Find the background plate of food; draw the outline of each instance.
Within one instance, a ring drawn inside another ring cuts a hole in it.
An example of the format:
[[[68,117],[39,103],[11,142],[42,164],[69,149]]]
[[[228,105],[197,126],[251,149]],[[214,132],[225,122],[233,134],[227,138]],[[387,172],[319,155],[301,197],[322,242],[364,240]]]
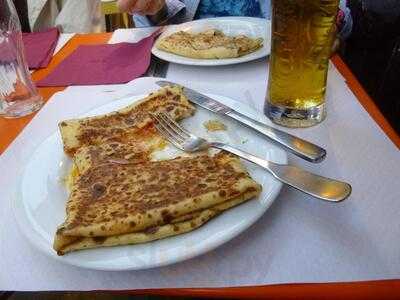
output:
[[[219,18],[202,19],[177,25],[168,26],[156,41],[152,49],[152,53],[159,58],[173,63],[182,64],[204,66],[210,66],[236,64],[250,61],[264,57],[269,55],[271,46],[270,21],[262,18],[242,17],[223,17]]]

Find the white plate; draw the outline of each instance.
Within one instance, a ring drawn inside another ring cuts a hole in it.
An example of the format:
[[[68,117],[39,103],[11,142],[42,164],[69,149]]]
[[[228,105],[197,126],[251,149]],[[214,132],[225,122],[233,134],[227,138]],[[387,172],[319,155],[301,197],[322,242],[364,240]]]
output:
[[[219,29],[227,35],[232,36],[242,34],[255,38],[261,37],[264,39],[263,43],[263,47],[254,52],[238,58],[220,59],[199,59],[189,58],[177,55],[160,50],[153,46],[152,51],[153,54],[161,59],[174,63],[181,64],[203,66],[211,66],[235,64],[246,62],[261,58],[270,54],[270,43],[271,39],[270,26],[270,21],[262,18],[242,17],[221,17],[219,18],[203,19],[176,25],[169,26],[159,37],[160,39],[170,35],[175,32],[180,31],[200,32],[209,29]]]
[[[166,265],[191,258],[213,249],[235,237],[259,219],[272,203],[280,191],[281,184],[265,171],[249,163],[245,163],[252,177],[263,185],[263,191],[259,197],[232,209],[213,219],[195,231],[181,235],[143,244],[84,250],[58,256],[52,248],[53,239],[57,226],[65,220],[65,205],[68,196],[62,181],[71,164],[70,159],[64,154],[60,135],[57,131],[43,142],[32,155],[30,161],[27,165],[22,177],[17,199],[14,204],[14,212],[21,229],[29,240],[39,249],[46,254],[62,262],[85,268],[103,270],[128,270],[143,269]],[[252,131],[224,118],[222,120],[228,127],[227,131],[208,134],[201,124],[206,120],[222,118],[199,107],[193,117],[183,121],[183,125],[194,133],[221,141],[225,141],[270,160],[281,163],[286,163],[287,157],[285,152],[260,137]],[[118,100],[99,107],[89,112],[86,116],[96,115],[116,110],[144,97],[145,94]],[[208,95],[251,116],[255,111],[245,105],[225,97],[214,95]],[[172,146],[160,154],[169,155],[180,155]]]

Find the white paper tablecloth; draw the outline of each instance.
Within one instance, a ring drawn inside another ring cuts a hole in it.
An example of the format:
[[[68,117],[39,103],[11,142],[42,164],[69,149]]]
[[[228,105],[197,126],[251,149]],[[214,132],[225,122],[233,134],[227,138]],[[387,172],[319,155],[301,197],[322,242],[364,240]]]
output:
[[[54,51],[54,55],[64,47],[68,41],[76,34],[72,33],[61,33],[58,40],[56,47]]]
[[[273,205],[257,223],[238,237],[215,250],[196,258],[166,267],[144,271],[114,272],[91,271],[65,265],[46,257],[31,246],[19,231],[11,210],[12,195],[18,175],[35,147],[55,130],[59,120],[76,116],[107,101],[106,93],[111,101],[128,93],[141,94],[149,91],[149,79],[139,79],[126,86],[71,87],[51,99],[0,158],[0,290],[63,290],[128,289],[178,287],[213,287],[298,282],[326,282],[400,278],[400,152],[361,106],[333,65],[330,70],[328,82],[328,117],[322,124],[308,129],[289,130],[302,137],[309,139],[325,147],[328,152],[327,158],[320,164],[307,163],[290,155],[290,162],[324,175],[348,181],[353,185],[353,192],[349,199],[339,204],[334,204],[316,200],[290,188],[285,187]],[[261,110],[266,89],[267,65],[265,59],[245,64],[212,68],[204,68],[176,65],[170,65],[167,78],[187,84],[200,91],[228,96]],[[132,36],[140,32],[132,30],[117,34],[120,41],[125,34]]]

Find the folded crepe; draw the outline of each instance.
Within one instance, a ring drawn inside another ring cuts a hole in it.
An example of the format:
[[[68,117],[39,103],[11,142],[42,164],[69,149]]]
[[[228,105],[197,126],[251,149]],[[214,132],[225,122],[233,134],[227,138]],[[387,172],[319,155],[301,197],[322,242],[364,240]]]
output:
[[[238,159],[222,152],[212,157],[205,155],[161,161],[152,161],[136,164],[104,163],[90,168],[78,176],[73,183],[71,192],[67,205],[67,217],[65,222],[58,228],[53,248],[61,255],[69,251],[95,247],[138,243],[145,242],[193,230],[222,211],[258,195],[261,190],[261,186],[252,180]]]
[[[158,49],[178,55],[198,59],[212,59],[235,58],[248,54],[257,50],[262,47],[263,42],[263,38],[253,38],[243,35],[233,36],[233,37],[225,35],[222,31],[214,29],[210,29],[203,32],[193,33],[185,31],[179,31],[157,41],[156,46]]]
[[[67,185],[70,191],[66,210],[67,216],[65,222],[57,230],[53,246],[59,255],[78,250],[100,247],[143,243],[187,232],[195,229],[223,211],[254,197],[260,193],[262,187],[251,179],[244,167],[236,157],[222,152],[212,157],[206,154],[161,161],[150,161],[151,153],[163,147],[166,142],[156,131],[147,113],[162,110],[169,113],[174,119],[178,120],[193,114],[194,108],[189,104],[179,88],[168,88],[162,89],[139,102],[117,112],[95,117],[71,120],[62,122],[60,128],[65,150],[73,159],[73,167],[67,179]],[[127,118],[132,118],[129,126],[125,126]],[[123,133],[114,129],[123,128]],[[95,128],[97,134],[91,134]]]
[[[183,93],[180,87],[175,86],[162,88],[139,101],[120,110],[103,115],[78,119],[65,120],[58,125],[61,133],[65,153],[72,157],[79,148],[91,145],[100,145],[109,142],[127,143],[145,139],[151,139],[156,133],[149,112],[167,112],[173,119],[178,120],[191,116],[194,112],[194,108]]]

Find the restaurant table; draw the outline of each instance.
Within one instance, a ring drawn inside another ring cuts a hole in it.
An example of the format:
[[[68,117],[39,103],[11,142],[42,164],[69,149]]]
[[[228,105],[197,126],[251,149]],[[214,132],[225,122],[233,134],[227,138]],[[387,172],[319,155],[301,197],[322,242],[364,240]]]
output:
[[[184,296],[200,296],[209,298],[216,297],[258,299],[273,299],[277,298],[282,299],[341,299],[347,297],[354,299],[398,299],[400,296],[400,280],[399,279],[400,269],[388,272],[384,277],[392,280],[376,280],[381,278],[373,278],[374,280],[356,281],[358,280],[348,280],[352,282],[336,282],[339,281],[325,283],[318,280],[318,274],[315,275],[316,280],[305,280],[319,283],[299,283],[303,280],[299,276],[295,281],[298,283],[274,284],[265,284],[254,286],[252,284],[240,287],[206,288],[160,288],[130,290],[131,293],[136,294],[177,295]],[[386,149],[392,159],[397,163],[399,158],[400,138],[383,116],[344,63],[339,56],[334,56],[332,59],[333,64],[343,77],[358,101],[369,115],[371,124],[365,124],[365,126],[373,126],[377,131],[381,130],[381,134],[382,144],[376,146]],[[111,38],[111,34],[107,33],[101,34],[77,34],[54,56],[49,66],[45,69],[39,70],[33,73],[33,80],[39,80],[43,78],[48,74],[66,57],[76,49],[79,45],[98,44],[105,43]],[[0,118],[0,153],[4,152],[11,143],[17,138],[20,133],[35,115],[35,114],[17,119],[4,119]],[[188,81],[193,80],[188,72],[193,72],[193,67],[183,67],[176,65],[170,65],[169,71],[173,76],[167,76],[168,79],[182,81],[186,77]],[[39,88],[40,92],[46,100],[58,101],[57,97],[51,97],[58,92],[63,91],[65,87]],[[251,72],[251,68],[266,62],[257,61],[249,63],[247,67],[239,66],[232,67],[234,71],[243,71],[243,78],[247,78],[247,72]],[[248,101],[256,106],[258,100],[258,110],[263,101],[259,99],[253,99],[250,92],[244,93]],[[6,276],[14,276],[16,275],[9,273],[3,269],[0,273],[0,290],[5,288],[1,281],[6,279]],[[216,67],[217,79],[221,81],[224,76],[230,76],[217,68]],[[286,207],[273,207],[274,213],[284,215],[281,210],[286,209],[291,206],[286,205]],[[284,188],[283,195],[277,196],[282,198],[290,196],[295,192]],[[397,259],[393,261],[393,265],[400,266],[400,251],[393,255]],[[197,76],[203,76],[209,72],[209,69],[199,68]],[[246,273],[245,269],[241,270],[234,270],[237,272],[236,276],[241,276]],[[38,270],[31,270],[32,275],[24,276],[24,280],[29,280],[30,276],[34,276]],[[400,195],[398,187],[394,187],[392,191],[396,196]],[[400,177],[395,180],[392,178],[387,178],[392,184],[396,182],[399,183]],[[228,87],[221,82],[220,94]],[[304,205],[304,209],[314,210],[313,205]],[[0,256],[2,261],[7,253],[1,253],[2,248],[0,244]],[[354,218],[360,217],[360,212],[354,210]],[[20,262],[25,257],[19,257],[18,262],[23,266],[26,262]],[[174,276],[174,271],[170,274],[166,271],[164,271],[165,276]],[[372,218],[374,208],[371,206],[371,214],[365,217]],[[383,261],[382,264],[386,263],[385,269],[390,270],[390,265]],[[310,226],[321,224],[318,220],[314,223],[311,222]],[[312,137],[312,130],[310,134],[301,135],[304,137]],[[328,149],[328,154],[335,154],[332,149]],[[297,163],[300,162],[292,157],[290,160]],[[310,257],[310,260],[318,260],[318,257]],[[337,161],[338,162],[344,157],[339,155]],[[400,245],[400,236],[398,236],[397,245]],[[23,286],[25,283],[19,283],[15,286]],[[224,251],[228,251],[230,247],[224,247]],[[307,199],[310,203],[317,200]],[[375,128],[374,121],[380,128]],[[261,229],[257,227],[256,231],[259,233]],[[301,131],[291,130],[290,131],[296,133]],[[356,201],[351,198],[345,201]],[[204,268],[201,261],[199,261],[202,269]],[[264,82],[266,82],[266,78],[262,74]],[[363,149],[359,149],[360,153],[363,154]],[[218,257],[222,258],[225,256],[220,254]],[[0,194],[1,202],[8,199],[2,199]],[[290,239],[296,239],[296,237],[291,236]],[[360,245],[360,252],[364,245]],[[31,286],[28,290],[35,290]],[[14,277],[17,282],[20,278]],[[68,281],[65,286],[68,290]],[[342,245],[348,247],[355,245]],[[340,174],[345,178],[346,174]],[[324,217],[330,217],[326,213]],[[273,226],[273,223],[265,223]],[[398,231],[398,227],[392,229]],[[246,256],[242,260],[247,261]],[[201,276],[201,268],[198,274]],[[356,256],[351,259],[357,260]],[[110,276],[104,278],[112,279]],[[332,138],[339,138],[333,135]],[[356,139],[361,137],[353,136]],[[384,216],[378,215],[381,219]],[[279,202],[284,202],[281,198]],[[353,239],[358,239],[355,235]],[[6,171],[1,168],[2,172]],[[0,162],[2,157],[0,154]],[[306,201],[302,199],[298,201]],[[1,223],[1,227],[5,226]],[[382,235],[386,234],[382,231]],[[32,247],[31,251],[35,251]],[[375,259],[371,256],[371,260]],[[264,282],[268,282],[267,278]],[[315,210],[316,213],[320,210]],[[362,235],[362,232],[357,233]],[[59,290],[63,288],[56,288]],[[354,271],[349,269],[350,272]]]

